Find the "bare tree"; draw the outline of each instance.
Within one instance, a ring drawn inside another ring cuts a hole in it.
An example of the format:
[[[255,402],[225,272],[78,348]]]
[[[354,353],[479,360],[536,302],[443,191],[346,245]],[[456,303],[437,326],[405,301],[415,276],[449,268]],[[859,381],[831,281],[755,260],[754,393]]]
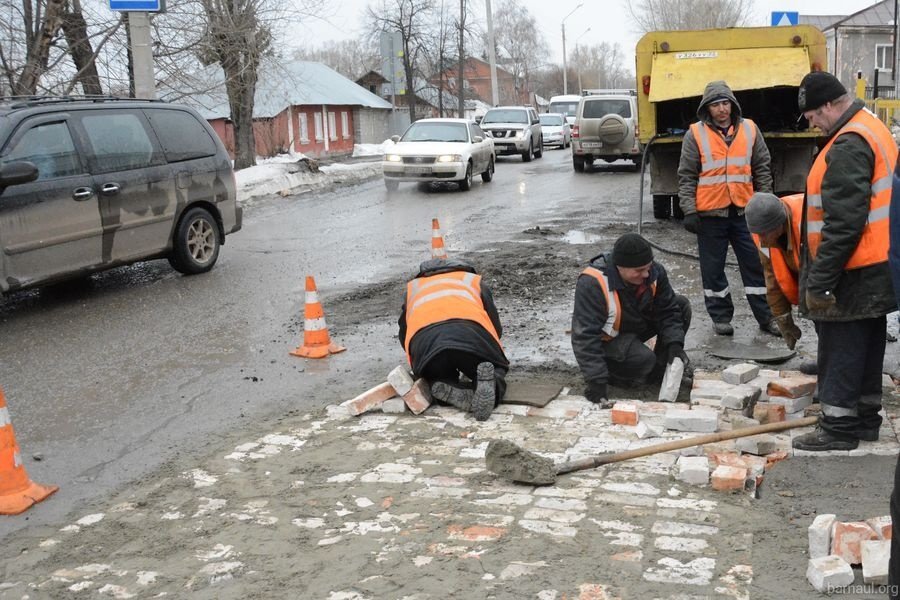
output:
[[[494,28],[499,59],[504,67],[513,74],[517,90],[531,91],[530,75],[539,65],[544,63],[549,54],[549,49],[534,16],[521,4],[521,0],[504,0],[494,12]]]
[[[579,46],[574,63],[581,77],[583,88],[630,88],[635,86],[633,73],[624,65],[625,56],[620,45],[616,43],[603,42],[595,45]]]
[[[371,39],[355,39],[338,41],[329,40],[317,48],[302,48],[295,51],[293,55],[296,59],[321,62],[350,79],[356,80],[369,71],[380,68],[380,59],[378,49],[373,43]]]
[[[410,121],[416,121],[416,97],[414,93],[415,79],[420,70],[418,66],[428,42],[428,25],[434,9],[434,0],[380,0],[379,4],[370,4],[367,10],[370,29],[376,37],[382,32],[399,32],[403,51],[402,62],[407,84],[406,102],[409,110]]]
[[[435,9],[435,14],[432,18],[432,27],[428,35],[430,43],[425,47],[423,66],[424,72],[430,79],[437,78],[437,90],[438,114],[442,117],[446,116],[444,102],[445,98],[444,93],[448,86],[445,82],[450,59],[452,54],[450,50],[453,44],[452,33],[452,18],[449,12],[449,7],[446,0],[440,0],[439,4]]]
[[[749,22],[754,5],[754,0],[626,0],[632,19],[642,33],[660,30],[678,30],[734,27],[744,25]]]

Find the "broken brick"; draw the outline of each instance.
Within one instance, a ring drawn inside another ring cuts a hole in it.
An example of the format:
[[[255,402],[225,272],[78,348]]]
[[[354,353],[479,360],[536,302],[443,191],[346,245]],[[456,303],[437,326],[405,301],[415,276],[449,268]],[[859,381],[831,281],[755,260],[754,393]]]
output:
[[[754,407],[753,418],[757,420],[762,424],[777,422],[781,422],[785,420],[786,411],[784,406],[779,404],[765,403],[759,403]]]
[[[777,451],[766,455],[766,470],[772,468],[776,463],[786,459],[788,456],[788,452],[781,450],[783,451]]]
[[[638,421],[638,414],[636,406],[634,404],[625,402],[616,402],[612,409],[611,416],[613,424],[626,425],[637,425]]]
[[[387,381],[364,392],[353,399],[345,401],[340,405],[346,408],[351,415],[356,416],[380,406],[385,401],[395,396],[396,392],[392,385]]]
[[[892,519],[890,515],[873,518],[865,521],[874,530],[881,540],[892,540]]]
[[[799,398],[805,396],[811,396],[814,392],[816,387],[817,381],[816,377],[806,376],[798,377],[780,378],[770,381],[767,387],[767,396],[779,396],[793,398]]]
[[[713,489],[722,491],[731,490],[743,490],[747,476],[747,469],[723,465],[719,465],[713,472],[711,478],[711,484]]]
[[[399,365],[389,373],[386,380],[393,386],[399,396],[403,396],[409,392],[414,384],[413,378],[407,366]]]
[[[836,522],[833,528],[831,554],[839,556],[852,566],[862,563],[860,543],[865,540],[878,540],[878,535],[866,522]]]
[[[424,378],[417,379],[412,388],[403,396],[403,400],[412,412],[417,415],[425,411],[431,405],[431,398],[430,387],[428,383]]]

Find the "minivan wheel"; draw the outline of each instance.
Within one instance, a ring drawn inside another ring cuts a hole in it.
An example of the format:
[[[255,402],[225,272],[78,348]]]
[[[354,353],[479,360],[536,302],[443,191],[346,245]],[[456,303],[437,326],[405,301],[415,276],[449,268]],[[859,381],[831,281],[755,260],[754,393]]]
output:
[[[527,150],[522,152],[522,162],[529,162],[533,159],[534,155],[534,151],[533,147],[530,142]]]
[[[220,248],[220,241],[217,224],[211,214],[204,208],[196,207],[188,210],[182,217],[175,231],[173,242],[173,251],[168,260],[172,267],[183,274],[197,274],[209,271],[216,263]]]

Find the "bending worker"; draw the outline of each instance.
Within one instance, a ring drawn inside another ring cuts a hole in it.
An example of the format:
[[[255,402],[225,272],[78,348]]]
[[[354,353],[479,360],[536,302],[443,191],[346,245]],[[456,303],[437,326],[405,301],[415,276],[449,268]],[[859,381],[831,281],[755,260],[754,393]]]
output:
[[[491,292],[471,265],[459,259],[431,259],[421,264],[419,273],[407,285],[406,298],[399,319],[399,337],[415,375],[429,381],[433,398],[473,414],[477,420],[484,421],[489,417],[496,403],[503,398],[506,388],[505,378],[509,365],[501,344],[502,327]],[[467,383],[460,382],[460,373],[469,378]]]
[[[689,360],[684,351],[685,336],[691,321],[691,305],[686,297],[674,293],[663,265],[654,261],[651,245],[637,233],[623,234],[615,243],[611,254],[596,255],[577,279],[571,338],[574,353],[586,383],[586,398],[604,408],[610,407],[607,388],[609,383],[625,386],[661,380],[666,366],[677,357],[682,360],[687,371]],[[644,342],[657,335],[655,351],[648,348]]]
[[[793,320],[792,307],[799,305],[800,239],[800,230],[803,208],[803,194],[795,194],[779,198],[773,194],[757,192],[752,196],[745,209],[745,218],[753,240],[758,249],[765,277],[767,302],[774,316],[774,321],[789,349],[793,350],[802,333]]]
[[[811,451],[856,449],[860,440],[877,441],[881,422],[882,371],[886,340],[886,315],[897,308],[888,263],[890,198],[892,174],[897,158],[897,146],[887,127],[865,107],[862,100],[853,100],[837,78],[826,72],[811,72],[802,79],[798,94],[798,107],[811,126],[820,128],[829,138],[817,156],[807,178],[805,212],[801,231],[804,239],[799,291],[800,311],[818,324],[818,391],[821,413],[816,430],[793,439],[793,448]]]
[[[754,122],[741,116],[741,108],[731,90],[724,81],[714,81],[707,85],[697,111],[698,122],[692,124],[684,136],[678,170],[680,206],[684,214],[683,224],[686,230],[697,235],[704,300],[716,334],[730,336],[735,333],[731,323],[734,307],[725,270],[729,242],[736,256],[749,306],[761,330],[776,335],[780,334],[765,299],[766,289],[762,267],[743,216],[744,208],[754,191],[772,192],[770,155],[762,135]]]

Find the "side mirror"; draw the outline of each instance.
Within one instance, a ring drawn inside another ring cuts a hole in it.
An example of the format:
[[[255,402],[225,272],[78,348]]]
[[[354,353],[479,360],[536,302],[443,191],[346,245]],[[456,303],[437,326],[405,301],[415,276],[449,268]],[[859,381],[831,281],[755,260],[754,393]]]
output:
[[[390,138],[392,142],[397,143],[399,142],[400,138],[400,136],[398,135],[394,135]]]
[[[0,187],[4,188],[10,186],[17,185],[33,181],[37,179],[39,174],[37,168],[34,163],[27,161],[14,161],[16,162],[6,163],[0,166]]]
[[[480,143],[484,141],[484,138],[481,136],[474,136],[473,139],[473,143]]]

